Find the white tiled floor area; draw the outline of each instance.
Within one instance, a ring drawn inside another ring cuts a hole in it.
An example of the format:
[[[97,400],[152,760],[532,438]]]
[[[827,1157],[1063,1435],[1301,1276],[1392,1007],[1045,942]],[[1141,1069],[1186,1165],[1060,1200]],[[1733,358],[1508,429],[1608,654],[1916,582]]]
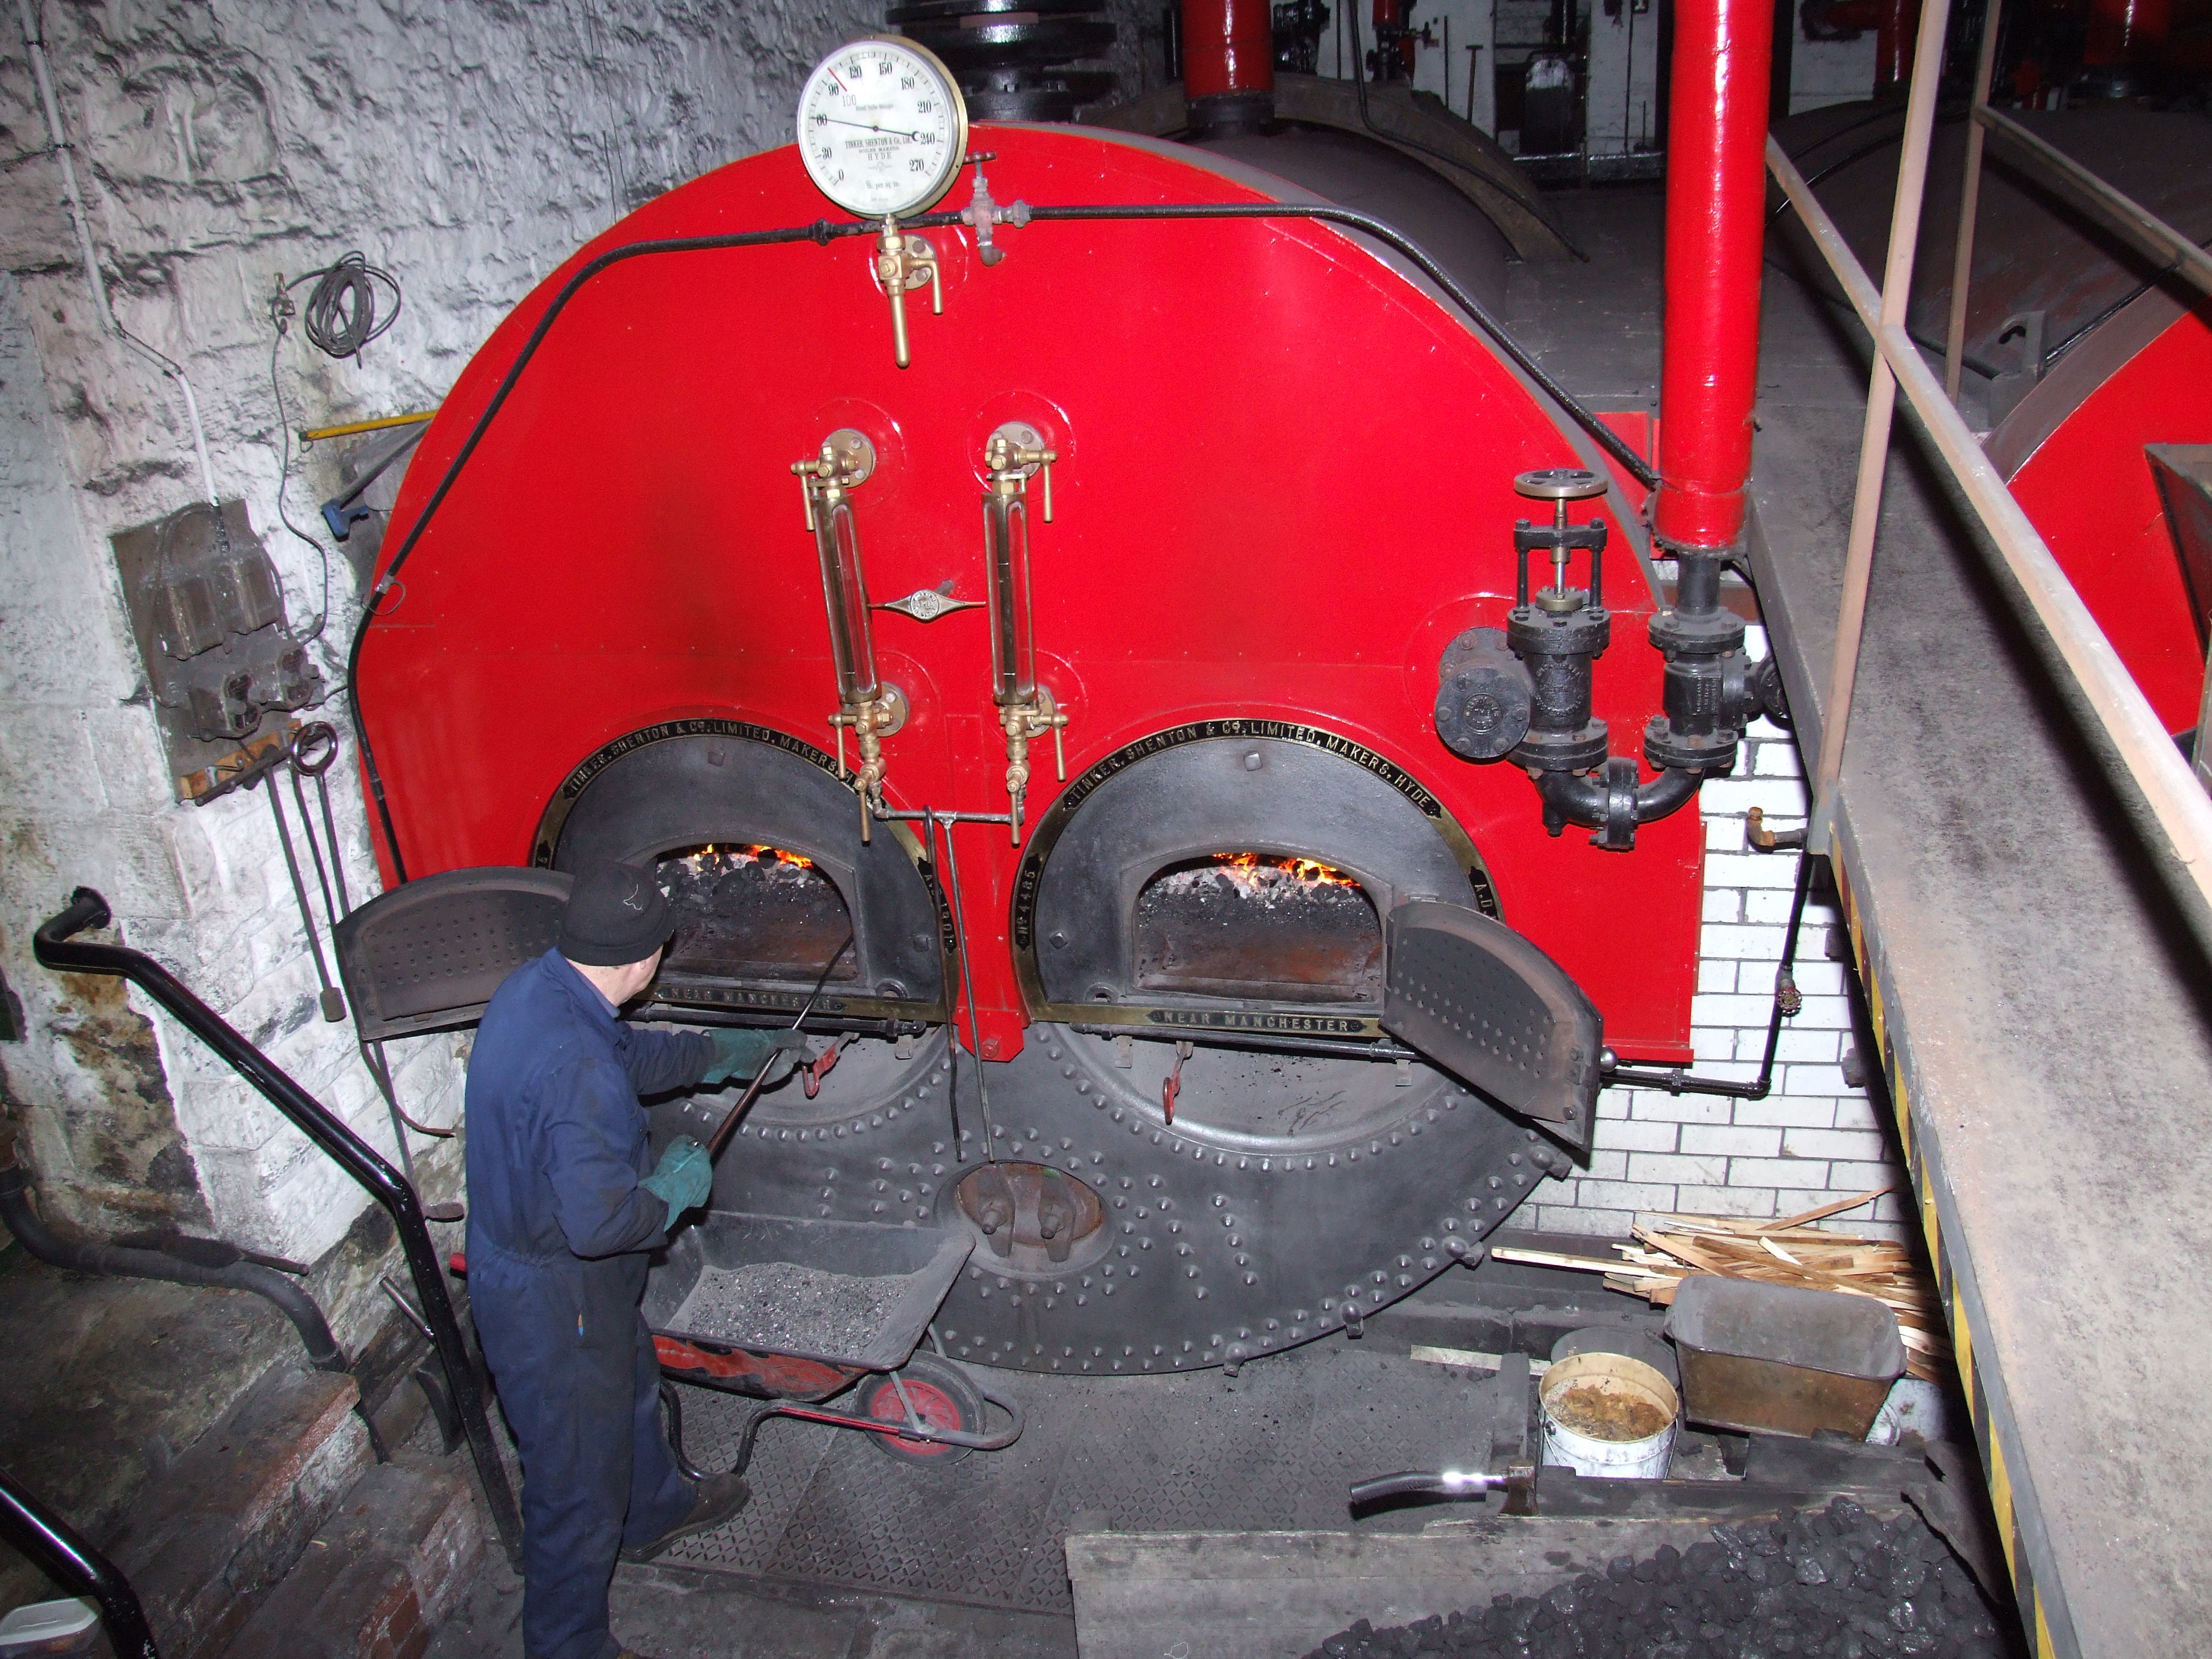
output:
[[[1782,1029],[1773,1090],[1764,1101],[1620,1088],[1603,1092],[1589,1168],[1542,1183],[1517,1219],[1544,1231],[1625,1237],[1633,1221],[1654,1212],[1683,1211],[1764,1217],[1789,1215],[1904,1178],[1889,1132],[1863,1090],[1846,1085],[1838,1060],[1855,1039],[1846,981],[1851,969],[1825,957],[1826,933],[1841,916],[1816,896],[1806,908],[1795,975],[1804,1006]],[[1745,840],[1746,814],[1758,806],[1770,830],[1802,827],[1808,805],[1797,745],[1788,732],[1762,720],[1751,727],[1732,776],[1706,783],[1701,794],[1708,848],[1699,970],[1692,1018],[1697,1074],[1751,1080],[1759,1073],[1796,876],[1796,854],[1754,852]],[[1905,1212],[1893,1194],[1837,1218],[1829,1226],[1873,1236],[1901,1236]],[[1753,655],[1765,652],[1759,629],[1752,629]]]

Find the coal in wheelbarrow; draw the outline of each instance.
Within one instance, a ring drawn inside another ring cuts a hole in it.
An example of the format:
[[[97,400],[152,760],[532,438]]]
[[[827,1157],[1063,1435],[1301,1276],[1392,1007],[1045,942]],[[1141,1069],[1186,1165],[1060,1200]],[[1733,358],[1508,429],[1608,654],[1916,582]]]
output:
[[[678,1235],[649,1276],[642,1311],[655,1333],[757,1354],[786,1355],[856,1370],[888,1371],[907,1363],[975,1246],[972,1236],[935,1230],[714,1212]]]

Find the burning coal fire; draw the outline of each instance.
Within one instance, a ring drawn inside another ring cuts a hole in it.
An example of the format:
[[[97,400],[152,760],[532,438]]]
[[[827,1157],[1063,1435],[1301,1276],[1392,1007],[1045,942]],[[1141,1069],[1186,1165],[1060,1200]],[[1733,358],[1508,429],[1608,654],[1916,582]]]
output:
[[[1374,904],[1358,879],[1316,859],[1242,851],[1219,854],[1164,872],[1140,893],[1136,909],[1137,980],[1141,988],[1304,1001],[1372,1000],[1379,983],[1382,930]]]
[[[1248,896],[1260,896],[1289,881],[1304,886],[1332,885],[1358,889],[1358,882],[1338,870],[1319,861],[1302,857],[1273,857],[1247,851],[1214,854],[1212,869],[1203,867],[1186,873],[1196,876],[1223,874]]]
[[[849,911],[836,885],[805,855],[759,843],[711,843],[662,855],[658,878],[675,911],[675,939],[667,961],[670,970],[737,979],[808,977],[850,930]],[[848,959],[833,978],[850,977],[854,970]]]

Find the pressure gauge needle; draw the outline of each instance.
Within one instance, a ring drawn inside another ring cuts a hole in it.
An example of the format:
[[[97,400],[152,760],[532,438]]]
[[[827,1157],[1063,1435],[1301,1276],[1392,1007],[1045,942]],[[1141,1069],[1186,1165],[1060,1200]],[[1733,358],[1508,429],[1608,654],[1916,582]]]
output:
[[[883,127],[876,124],[854,122],[838,118],[822,116],[815,118],[828,124],[841,125],[904,138],[912,142],[921,142],[923,135],[915,132]]]

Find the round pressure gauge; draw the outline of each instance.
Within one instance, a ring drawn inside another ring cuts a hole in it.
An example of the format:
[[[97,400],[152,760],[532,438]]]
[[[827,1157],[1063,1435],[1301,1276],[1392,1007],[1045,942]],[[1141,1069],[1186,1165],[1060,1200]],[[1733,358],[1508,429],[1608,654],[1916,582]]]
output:
[[[967,147],[968,125],[964,102],[951,74],[936,56],[909,40],[895,37],[867,37],[840,48],[816,66],[804,87],[798,110],[798,140],[806,170],[818,188],[836,204],[860,218],[904,216],[926,210],[943,196],[957,176]]]

